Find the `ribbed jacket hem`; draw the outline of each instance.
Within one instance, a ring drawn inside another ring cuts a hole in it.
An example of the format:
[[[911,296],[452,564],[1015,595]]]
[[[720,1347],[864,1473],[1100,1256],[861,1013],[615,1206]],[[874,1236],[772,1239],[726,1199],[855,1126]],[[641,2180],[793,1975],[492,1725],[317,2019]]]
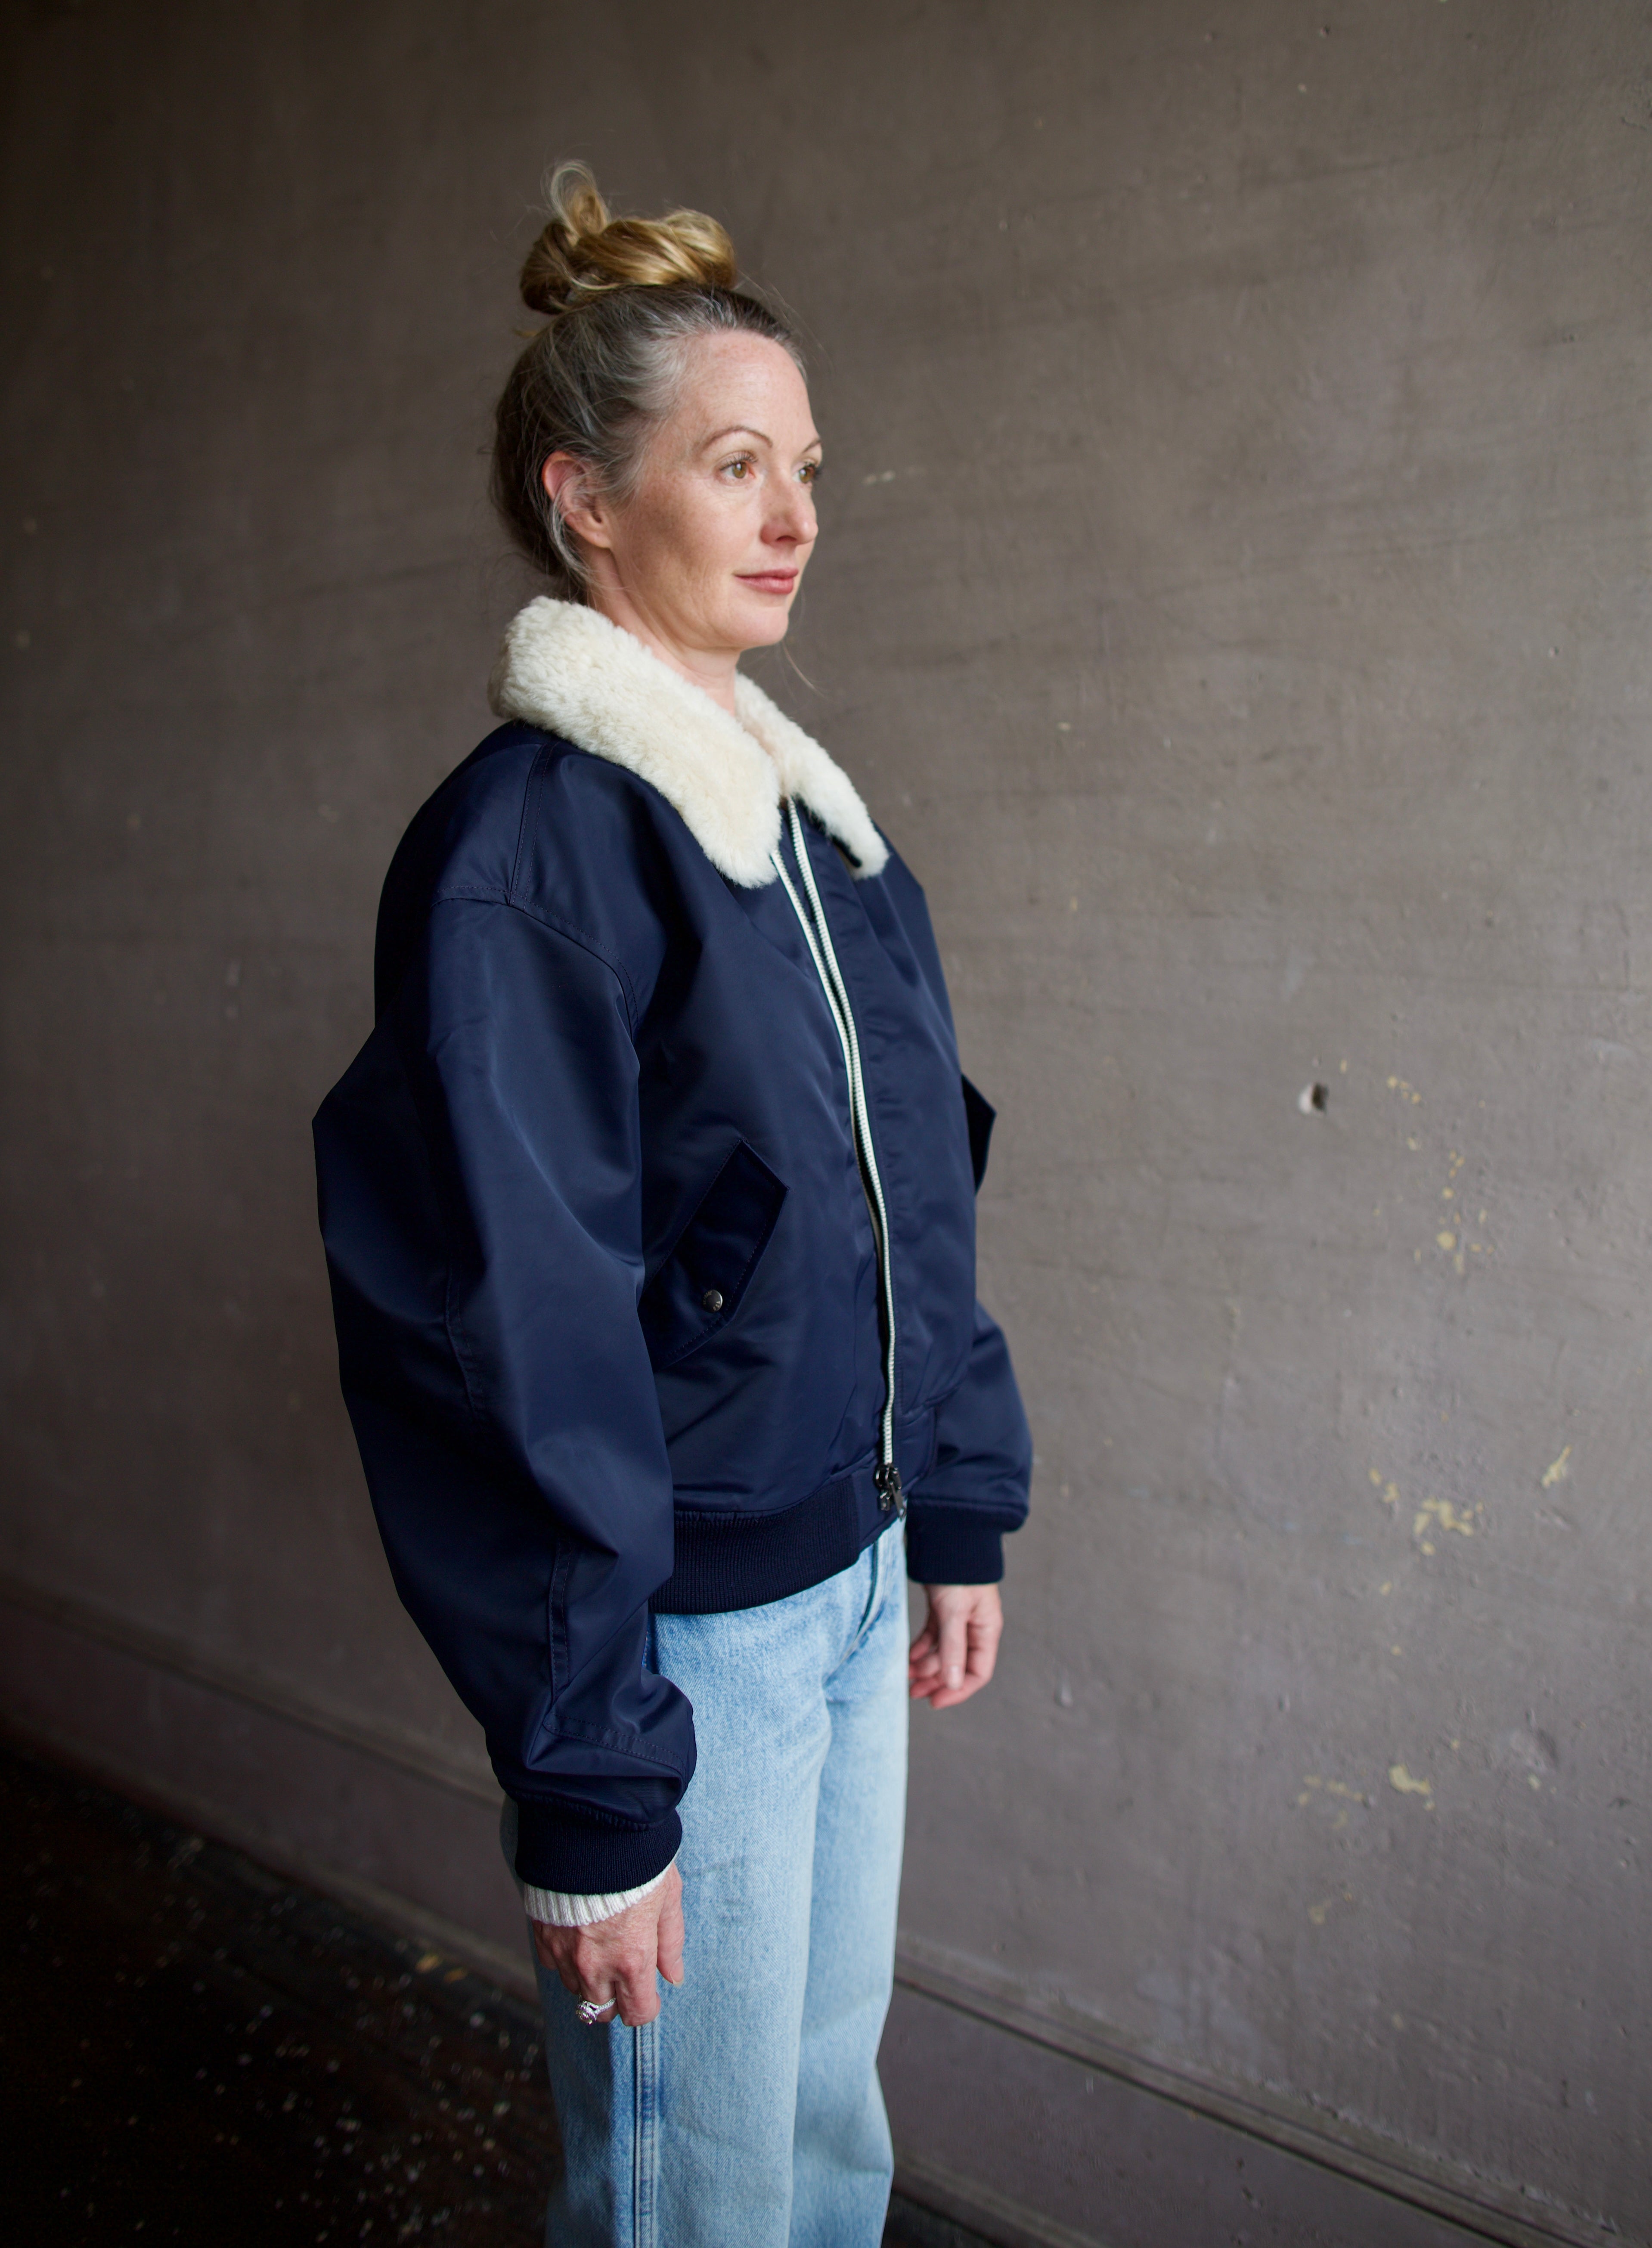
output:
[[[908,1577],[921,1584],[986,1584],[1000,1582],[1004,1573],[1002,1527],[958,1507],[940,1503],[929,1507],[915,1499],[909,1509],[907,1525],[907,1562]]]
[[[808,1589],[852,1565],[868,1539],[864,1507],[855,1476],[848,1474],[802,1501],[774,1514],[757,1515],[677,1508],[675,1517],[675,1568],[671,1577],[649,1602],[656,1614],[722,1614],[761,1606]]]
[[[653,1826],[640,1828],[578,1820],[556,1806],[518,1799],[518,1823],[514,1868],[519,1880],[529,1888],[579,1895],[610,1894],[645,1887],[668,1868],[682,1844],[682,1825],[675,1810]]]

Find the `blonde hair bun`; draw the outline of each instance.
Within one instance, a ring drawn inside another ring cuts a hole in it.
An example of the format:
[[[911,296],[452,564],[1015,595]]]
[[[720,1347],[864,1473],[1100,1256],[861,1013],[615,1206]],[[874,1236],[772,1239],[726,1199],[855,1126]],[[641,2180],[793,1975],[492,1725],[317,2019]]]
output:
[[[557,166],[544,190],[550,218],[529,252],[521,273],[521,295],[528,309],[552,318],[620,288],[685,285],[734,290],[738,276],[731,240],[719,222],[701,212],[679,209],[658,219],[612,216],[588,167],[572,161]]]

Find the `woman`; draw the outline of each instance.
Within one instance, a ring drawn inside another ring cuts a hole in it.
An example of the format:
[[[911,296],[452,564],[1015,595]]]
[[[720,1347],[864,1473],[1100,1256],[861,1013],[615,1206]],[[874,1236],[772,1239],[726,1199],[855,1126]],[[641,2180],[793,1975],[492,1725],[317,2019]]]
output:
[[[611,220],[587,172],[563,167],[522,290],[545,323],[520,357],[498,408],[494,493],[516,541],[553,586],[511,625],[491,686],[501,727],[436,791],[396,852],[380,908],[374,1031],[316,1121],[321,1196],[346,1394],[398,1590],[487,1736],[539,1963],[549,2062],[567,2157],[547,2227],[556,2244],[871,2246],[881,2236],[892,2166],[874,2060],[890,1991],[905,1784],[906,1693],[945,1710],[991,1678],[1000,1631],[1001,1534],[1024,1518],[1031,1448],[1003,1337],[974,1301],[973,1203],[992,1114],[960,1075],[940,965],[921,893],[838,765],[737,669],[744,651],[779,642],[814,542],[819,453],[796,342],[776,315],[740,291],[728,236],[703,215]],[[904,1524],[904,1563],[929,1598],[902,1685]]]

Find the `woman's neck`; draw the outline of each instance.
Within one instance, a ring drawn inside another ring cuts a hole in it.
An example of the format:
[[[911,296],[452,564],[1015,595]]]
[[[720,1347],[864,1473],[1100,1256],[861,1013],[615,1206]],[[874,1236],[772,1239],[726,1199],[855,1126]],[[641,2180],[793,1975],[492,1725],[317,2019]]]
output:
[[[706,694],[732,717],[737,716],[735,689],[740,650],[696,648],[682,645],[648,618],[620,586],[598,584],[591,588],[591,605],[614,624],[632,634],[675,672]]]

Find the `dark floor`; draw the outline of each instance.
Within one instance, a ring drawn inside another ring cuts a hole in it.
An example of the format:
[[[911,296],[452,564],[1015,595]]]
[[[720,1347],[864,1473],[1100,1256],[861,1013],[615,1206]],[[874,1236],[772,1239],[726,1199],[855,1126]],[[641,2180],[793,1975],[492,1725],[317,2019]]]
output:
[[[542,2240],[542,2203],[559,2148],[533,2009],[463,1967],[31,1756],[0,1747],[0,2102],[14,2151],[5,2168],[3,2238],[19,2248],[92,2248],[138,2238],[199,2248],[298,2248],[298,2244],[432,2241],[454,2248],[528,2248]],[[884,2248],[981,2248],[943,2221],[898,2203]]]

